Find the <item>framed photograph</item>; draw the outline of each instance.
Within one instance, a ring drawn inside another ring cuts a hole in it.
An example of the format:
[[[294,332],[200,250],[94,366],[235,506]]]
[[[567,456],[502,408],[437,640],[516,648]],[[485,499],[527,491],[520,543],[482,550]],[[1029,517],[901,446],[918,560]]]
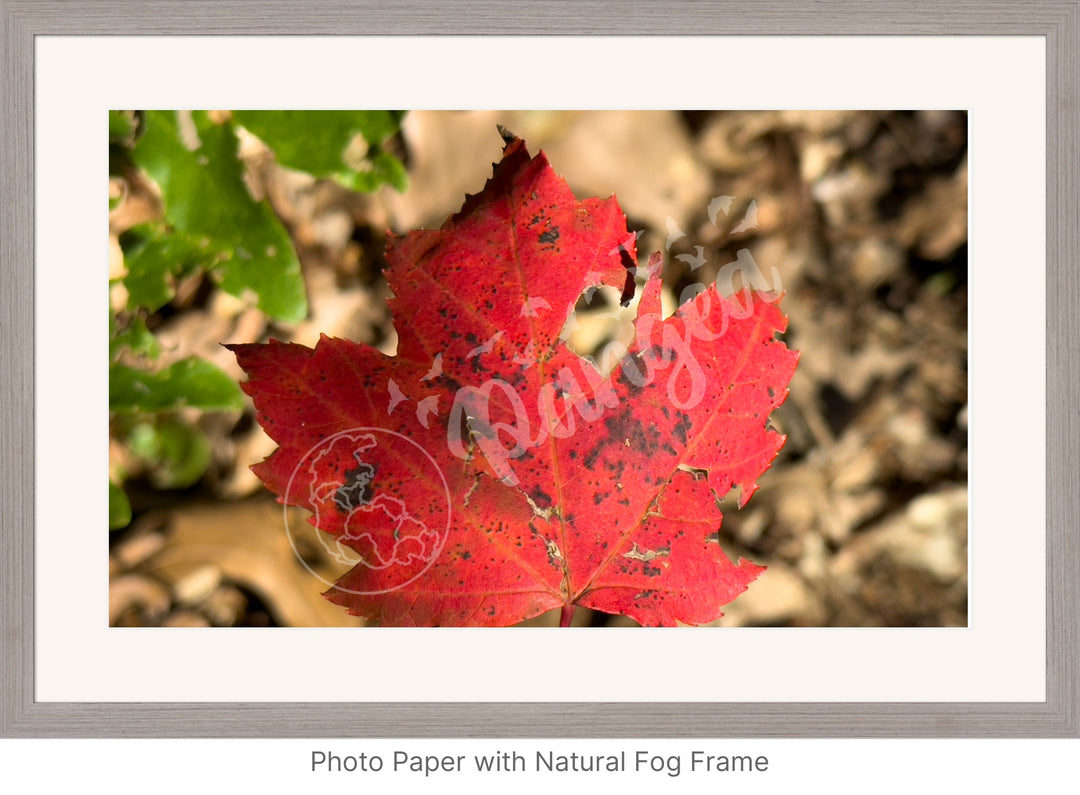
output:
[[[1067,411],[1076,399],[1076,179],[1077,5],[1000,3],[857,12],[838,4],[813,14],[786,3],[620,4],[616,9],[460,3],[344,4],[215,3],[197,18],[140,4],[4,4],[4,88],[3,407],[4,671],[3,737],[86,736],[346,736],[1077,737],[1077,437]]]

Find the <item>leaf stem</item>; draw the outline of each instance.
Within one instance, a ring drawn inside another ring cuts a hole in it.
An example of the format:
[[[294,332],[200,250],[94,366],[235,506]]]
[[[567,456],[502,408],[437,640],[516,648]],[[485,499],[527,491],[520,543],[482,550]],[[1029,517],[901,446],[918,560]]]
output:
[[[577,606],[573,604],[567,604],[562,607],[560,622],[560,627],[570,627],[573,614]]]

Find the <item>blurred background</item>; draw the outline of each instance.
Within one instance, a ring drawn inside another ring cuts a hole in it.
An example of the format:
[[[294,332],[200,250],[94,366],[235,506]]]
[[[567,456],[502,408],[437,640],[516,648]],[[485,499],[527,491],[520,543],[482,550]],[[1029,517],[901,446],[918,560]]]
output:
[[[280,143],[265,118],[209,114],[192,128],[206,147],[223,124],[235,134],[236,174],[252,197],[268,201],[283,241],[296,252],[298,303],[281,307],[242,280],[240,246],[207,260],[203,228],[166,201],[168,141],[141,138],[146,116],[127,112],[110,121],[110,449],[109,618],[113,626],[358,626],[362,623],[320,597],[324,587],[298,560],[285,533],[282,509],[249,469],[275,448],[255,421],[250,402],[227,384],[243,379],[233,356],[219,344],[280,338],[313,346],[320,333],[362,341],[393,354],[397,341],[382,273],[386,232],[437,226],[483,185],[501,154],[500,123],[545,153],[578,197],[617,195],[643,260],[653,251],[664,252],[668,312],[691,283],[711,283],[722,266],[749,255],[772,284],[776,269],[790,322],[786,343],[802,353],[788,399],[771,420],[788,441],[745,509],[726,499],[721,543],[727,554],[768,566],[768,572],[727,608],[721,626],[967,626],[967,121],[965,112],[935,111],[483,111],[394,113],[362,142],[347,170],[322,169]],[[570,345],[580,353],[594,353],[624,332],[629,314],[616,312],[618,297],[601,291],[579,304],[580,324]],[[206,363],[208,379],[197,382],[203,398],[150,402],[144,397],[192,362]],[[633,625],[626,619],[578,610],[574,625]],[[330,578],[334,567],[317,548],[299,550],[308,566]],[[159,231],[191,233],[188,251]],[[145,292],[147,273],[162,279],[156,299]],[[525,623],[555,626],[557,614]]]

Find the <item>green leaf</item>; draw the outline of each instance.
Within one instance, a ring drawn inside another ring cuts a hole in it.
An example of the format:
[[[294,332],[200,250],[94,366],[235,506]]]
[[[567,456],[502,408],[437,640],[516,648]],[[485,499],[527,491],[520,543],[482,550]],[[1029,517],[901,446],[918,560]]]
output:
[[[198,481],[206,471],[211,461],[211,447],[205,435],[201,430],[174,417],[161,417],[157,421],[139,423],[132,430],[127,441],[132,452],[146,464],[150,481],[158,489],[173,489],[189,487]]]
[[[131,507],[127,495],[119,485],[110,480],[109,485],[109,526],[110,530],[124,527],[131,522]]]
[[[132,318],[128,326],[122,330],[118,330],[115,324],[115,315],[111,327],[112,332],[109,345],[110,362],[114,360],[126,349],[133,354],[151,359],[156,359],[161,351],[160,345],[157,339],[147,327],[144,319],[138,316]]]
[[[219,410],[239,410],[244,406],[243,393],[232,379],[212,363],[193,357],[176,362],[163,370],[151,372],[125,365],[112,364],[109,374],[109,393],[110,411],[126,412],[130,411],[161,412],[189,406],[208,411]]]
[[[123,143],[129,142],[134,134],[136,126],[134,115],[131,111],[109,110],[109,137],[110,141],[117,141]]]
[[[159,226],[146,225],[131,231],[120,240],[124,249],[127,274],[122,279],[128,293],[127,308],[133,310],[143,307],[152,313],[167,303],[175,296],[175,280],[201,267],[209,269],[221,258],[221,252],[212,248],[208,238],[197,239],[193,236],[182,232],[170,232]]]
[[[283,111],[233,111],[236,120],[270,147],[281,165],[309,173],[318,178],[330,178],[353,190],[371,192],[384,184],[390,184],[400,191],[405,189],[404,168],[395,157],[376,148],[398,130],[402,112],[379,110],[349,111],[338,110],[322,111],[287,110]],[[365,143],[357,148],[355,142],[359,136]]]
[[[381,184],[389,184],[400,192],[404,192],[408,186],[408,179],[405,167],[398,159],[386,152],[379,152],[373,157],[370,171],[351,172],[347,175],[350,181],[346,186],[353,190],[364,192],[371,192],[377,189]]]
[[[270,316],[288,322],[298,322],[307,314],[307,302],[299,261],[286,230],[267,202],[254,202],[243,180],[243,167],[237,156],[238,143],[232,123],[214,124],[206,112],[147,111],[145,115],[145,131],[134,148],[134,160],[161,187],[167,223],[187,237],[182,246],[193,244],[214,262],[214,274],[224,290],[243,299],[252,293],[259,308]],[[155,274],[152,284],[158,292],[148,289],[154,301],[160,300],[161,275],[165,266],[158,262],[159,268],[143,267],[142,275]],[[193,253],[188,247],[183,252],[192,257]]]

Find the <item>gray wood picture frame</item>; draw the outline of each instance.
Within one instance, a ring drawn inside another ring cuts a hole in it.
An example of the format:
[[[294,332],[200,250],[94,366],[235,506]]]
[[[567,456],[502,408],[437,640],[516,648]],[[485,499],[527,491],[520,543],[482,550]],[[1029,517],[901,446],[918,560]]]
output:
[[[328,735],[367,737],[706,737],[1080,737],[1080,476],[1080,316],[1074,304],[1080,296],[1077,237],[1080,230],[1080,3],[949,0],[942,2],[818,2],[809,10],[797,2],[657,2],[598,0],[583,2],[380,2],[234,0],[17,2],[1,0],[2,56],[0,259],[0,538],[3,551],[0,597],[0,737],[316,737]],[[434,703],[39,703],[34,700],[34,217],[33,118],[35,36],[54,34],[136,35],[143,34],[681,34],[706,34],[1032,35],[1045,37],[1047,106],[1047,533],[1046,542],[1047,694],[1043,703],[740,703],[736,704]]]

